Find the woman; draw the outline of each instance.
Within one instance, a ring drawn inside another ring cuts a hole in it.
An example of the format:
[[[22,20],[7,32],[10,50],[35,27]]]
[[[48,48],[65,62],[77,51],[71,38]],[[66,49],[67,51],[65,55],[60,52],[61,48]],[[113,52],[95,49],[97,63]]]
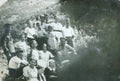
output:
[[[37,61],[39,60],[39,52],[37,48],[37,44],[38,45],[36,41],[34,40],[32,40],[30,47],[31,45],[31,47],[27,56],[27,60],[30,61],[28,60],[33,59]]]
[[[40,56],[39,59],[45,61],[46,63],[46,68],[48,66],[49,60],[54,58],[54,57],[51,52],[50,53],[47,49],[47,45],[45,44],[43,44],[43,50],[39,51]]]
[[[25,35],[23,34],[21,35],[20,36],[20,40],[19,41],[15,43],[15,48],[21,48],[23,51],[23,56],[26,61],[27,59],[27,55],[29,47],[30,48],[27,44],[25,37]]]
[[[39,23],[36,23],[37,31],[37,35],[36,40],[38,44],[38,47],[36,47],[40,50],[42,50],[42,47],[44,43],[47,43],[47,39],[46,34],[47,34],[45,30],[42,28],[41,27]]]
[[[54,31],[53,30],[52,26],[48,26],[48,36],[47,34],[48,40],[48,51],[49,49],[51,53],[55,56],[56,56],[56,50],[58,47],[58,43],[59,45],[58,40]]]
[[[5,24],[4,27],[5,27],[5,31],[2,37],[2,44],[3,50],[6,56],[8,61],[9,61],[11,57],[12,57],[15,52],[15,50],[13,42],[13,38],[11,34],[11,24]]]
[[[38,71],[36,67],[35,68],[36,64],[36,60],[31,59],[30,61],[30,65],[25,67],[23,70],[23,74],[26,80],[29,81],[38,81],[37,76],[38,78]]]

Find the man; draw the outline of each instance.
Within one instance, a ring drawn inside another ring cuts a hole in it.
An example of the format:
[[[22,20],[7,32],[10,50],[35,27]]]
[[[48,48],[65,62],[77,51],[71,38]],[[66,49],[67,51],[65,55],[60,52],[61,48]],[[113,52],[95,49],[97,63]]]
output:
[[[23,53],[22,55],[23,51],[20,49],[16,52],[16,56],[12,57],[9,62],[8,69],[9,67],[9,73],[10,77],[15,78],[17,78],[21,76],[22,74],[22,70],[23,66],[28,64],[28,62],[22,59],[23,57]]]
[[[28,22],[28,26],[29,27],[25,28],[24,33],[25,33],[25,37],[26,37],[29,44],[31,43],[31,41],[35,39],[36,34],[36,30],[30,22],[29,20]]]
[[[67,18],[66,22],[66,26],[64,28],[63,26],[62,33],[63,31],[63,36],[66,38],[67,42],[70,46],[74,47],[73,39],[75,34],[74,35],[74,31],[72,27],[70,27],[70,23],[68,22],[70,22]]]
[[[73,55],[76,55],[76,53],[75,49],[66,43],[66,39],[64,38],[60,38],[60,42],[61,40],[59,47],[57,54],[58,52],[58,61],[61,66],[61,67],[67,65],[65,64],[69,64],[71,59]]]

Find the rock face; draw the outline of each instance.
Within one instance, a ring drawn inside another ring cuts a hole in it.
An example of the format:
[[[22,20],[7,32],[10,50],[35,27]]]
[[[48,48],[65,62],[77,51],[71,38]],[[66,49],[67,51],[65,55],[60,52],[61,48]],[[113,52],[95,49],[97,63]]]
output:
[[[8,2],[4,4],[0,9],[0,14],[2,18],[1,19],[5,21],[6,20],[7,18],[11,18],[13,14],[14,15],[17,15],[18,16],[17,20],[19,20],[32,16],[30,15],[39,14],[43,11],[41,10],[45,10],[44,9],[51,6],[59,2],[57,1],[59,0],[13,0],[11,1],[6,1]],[[8,21],[6,21],[6,22],[10,22]]]
[[[8,0],[1,0],[0,3],[0,7],[5,4]]]

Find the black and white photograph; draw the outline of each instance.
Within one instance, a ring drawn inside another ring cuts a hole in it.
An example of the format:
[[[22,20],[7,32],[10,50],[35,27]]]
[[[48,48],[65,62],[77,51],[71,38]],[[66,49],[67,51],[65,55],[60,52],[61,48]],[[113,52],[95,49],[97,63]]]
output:
[[[120,0],[0,0],[0,81],[120,81]]]

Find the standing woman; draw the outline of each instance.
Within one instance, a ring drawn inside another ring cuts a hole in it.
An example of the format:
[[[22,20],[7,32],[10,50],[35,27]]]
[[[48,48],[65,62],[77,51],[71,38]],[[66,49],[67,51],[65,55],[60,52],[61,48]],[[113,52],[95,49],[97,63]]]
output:
[[[15,50],[13,42],[13,38],[11,34],[11,24],[5,24],[4,27],[5,27],[5,31],[2,37],[2,47],[4,52],[6,56],[8,61],[9,61],[11,57],[12,57],[15,52]]]
[[[49,25],[48,28],[48,36],[47,34],[48,40],[48,46],[50,47],[48,47],[50,51],[53,55],[55,55],[55,51],[58,47],[58,43],[57,38],[53,30],[52,26]]]

